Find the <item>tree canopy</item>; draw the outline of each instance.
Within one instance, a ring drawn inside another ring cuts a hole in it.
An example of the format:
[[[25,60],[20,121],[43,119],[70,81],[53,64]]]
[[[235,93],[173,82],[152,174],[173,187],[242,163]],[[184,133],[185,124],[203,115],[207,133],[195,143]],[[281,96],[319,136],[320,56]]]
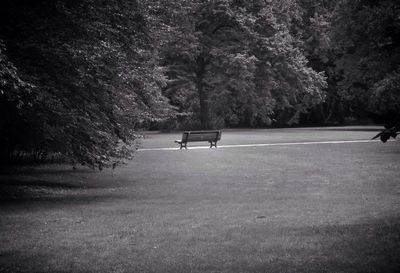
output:
[[[386,121],[399,119],[400,90],[400,4],[394,0],[342,0],[338,1],[316,0],[253,0],[151,0],[69,1],[63,0],[45,1],[7,0],[2,2],[0,12],[0,162],[8,162],[20,152],[29,152],[45,158],[47,154],[58,154],[66,159],[96,167],[110,166],[121,160],[132,156],[140,128],[218,128],[244,126],[283,126],[306,123],[343,122],[348,118],[383,117]]]
[[[162,51],[162,55],[169,80],[164,93],[181,112],[186,113],[192,123],[198,121],[201,128],[242,125],[270,125],[273,118],[283,123],[293,123],[298,121],[299,114],[308,108],[322,101],[326,84],[323,72],[317,72],[310,67],[303,52],[299,46],[300,42],[291,29],[297,22],[291,18],[299,17],[296,1],[276,2],[254,1],[250,4],[245,1],[222,1],[200,1],[194,6],[192,1],[187,6],[181,3],[172,10],[178,14],[176,21],[169,22],[172,36]]]
[[[400,1],[387,0],[371,1],[341,1],[337,4],[333,18],[332,29],[332,38],[337,57],[336,64],[341,77],[338,83],[338,88],[343,98],[351,104],[355,112],[369,111],[376,114],[394,117],[398,115],[400,107],[400,19]]]
[[[98,167],[112,163],[112,158],[129,157],[131,153],[131,143],[136,137],[135,129],[139,123],[169,115],[170,107],[160,88],[164,84],[158,64],[157,55],[153,55],[152,41],[148,31],[145,9],[134,1],[54,1],[50,3],[46,1],[9,1],[2,10],[1,21],[2,44],[1,42],[2,86],[1,94],[2,114],[2,155],[6,161],[13,150],[32,150],[60,153],[74,160]]]

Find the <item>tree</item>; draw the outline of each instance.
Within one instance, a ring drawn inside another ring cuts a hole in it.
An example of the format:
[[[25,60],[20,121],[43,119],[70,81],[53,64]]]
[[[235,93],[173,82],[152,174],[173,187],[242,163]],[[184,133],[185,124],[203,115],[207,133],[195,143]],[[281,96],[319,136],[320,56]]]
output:
[[[32,100],[32,85],[21,79],[19,71],[9,59],[6,54],[6,49],[2,40],[0,40],[0,118],[0,161],[6,161],[6,155],[10,155],[17,143],[22,142],[23,138],[20,134],[28,123],[24,120],[24,116],[29,116],[32,105],[30,101]]]
[[[313,106],[323,101],[325,95],[323,90],[326,86],[325,78],[323,72],[317,72],[311,68],[302,48],[300,47],[301,43],[297,28],[301,19],[300,7],[297,1],[289,1],[273,2],[269,5],[263,5],[260,0],[260,5],[256,7],[255,11],[257,16],[255,28],[256,32],[256,56],[260,61],[259,72],[259,88],[265,92],[269,101],[271,97],[274,103],[272,110],[274,119],[281,124],[289,124],[298,123],[300,114],[305,112]],[[258,11],[260,6],[264,8]]]
[[[299,0],[301,20],[297,21],[294,29],[295,35],[299,37],[300,42],[300,46],[303,50],[305,56],[309,62],[309,64],[316,72],[323,72],[326,77],[327,85],[325,98],[323,102],[316,105],[306,113],[302,115],[301,122],[314,124],[317,123],[329,123],[336,122],[343,123],[345,116],[344,108],[344,103],[341,97],[338,93],[337,83],[340,76],[336,68],[335,62],[338,57],[332,46],[333,42],[331,36],[333,13],[336,5],[336,1],[318,0]]]
[[[297,46],[298,40],[291,33],[292,19],[296,14],[296,6],[294,1],[275,2],[255,1],[250,2],[240,1],[219,0],[194,2],[176,6],[174,11],[179,14],[177,22],[169,22],[174,33],[173,37],[163,51],[164,59],[169,81],[165,93],[181,112],[190,112],[196,119],[196,112],[202,128],[213,127],[243,125],[267,125],[274,118],[283,123],[293,123],[298,121],[299,114],[323,99],[323,89],[325,85],[324,73],[318,73],[309,67],[301,49]]]
[[[21,111],[16,104],[9,100],[1,100],[11,111],[7,110],[12,119],[16,119],[18,124],[23,124],[24,130],[8,131],[8,124],[2,124],[2,138],[12,139],[18,135],[21,139],[14,143],[5,143],[9,151],[22,150],[61,153],[66,157],[78,162],[101,168],[112,164],[120,158],[130,157],[134,149],[131,145],[136,138],[135,128],[140,124],[147,121],[166,117],[171,113],[167,101],[161,94],[161,87],[164,83],[158,64],[157,55],[152,54],[152,41],[147,29],[146,9],[135,1],[118,1],[96,2],[88,0],[84,1],[34,1],[6,1],[2,8],[0,33],[7,48],[7,60],[15,66],[22,80],[30,85],[30,94],[28,99],[29,111]],[[8,79],[2,74],[2,79],[8,87],[15,79]],[[13,86],[19,90],[21,86]],[[2,156],[9,157],[9,153]]]
[[[393,0],[385,0],[373,1],[363,0],[351,1],[343,0],[338,2],[335,12],[333,24],[333,39],[338,58],[336,64],[342,77],[338,84],[341,97],[349,103],[355,116],[370,115],[383,117],[388,122],[398,121],[400,108],[400,37],[400,20],[398,15],[400,11],[400,2]]]

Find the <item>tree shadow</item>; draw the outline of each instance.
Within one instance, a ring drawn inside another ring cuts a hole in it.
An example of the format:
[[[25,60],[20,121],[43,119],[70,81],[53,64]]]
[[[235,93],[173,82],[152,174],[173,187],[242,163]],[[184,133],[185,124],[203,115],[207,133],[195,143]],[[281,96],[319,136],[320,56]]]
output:
[[[18,198],[9,198],[11,197],[0,198],[0,207],[6,208],[12,206],[14,210],[18,208],[21,204],[25,208],[29,207],[33,209],[36,207],[38,208],[47,203],[51,204],[51,208],[58,207],[68,205],[74,205],[87,204],[91,203],[123,198],[123,196],[119,194],[92,194],[72,195],[74,196],[68,195],[49,196],[43,195],[34,195],[27,193],[28,194],[18,196]]]
[[[97,170],[93,170],[89,168],[81,168],[74,170],[69,166],[65,165],[45,165],[43,166],[31,167],[1,168],[0,175],[0,189],[6,187],[14,187],[18,188],[27,187],[39,188],[58,189],[76,189],[99,188],[105,188],[114,187],[113,174],[108,170],[102,173]]]
[[[231,245],[224,251],[211,257],[202,258],[195,256],[180,263],[178,268],[176,264],[156,260],[149,266],[149,272],[256,272],[280,273],[285,272],[332,273],[336,272],[357,273],[377,273],[385,272],[389,273],[400,272],[400,239],[399,235],[400,229],[400,218],[384,218],[364,223],[341,225],[324,225],[301,227],[284,227],[271,230],[265,226],[252,227],[258,229],[265,228],[265,238],[258,238],[264,241],[270,240],[275,243],[266,248],[256,244],[253,249],[246,248],[246,244]],[[17,251],[11,250],[4,254],[9,260],[7,267],[11,269],[14,265],[18,264],[20,268],[32,268],[38,265],[38,258],[43,268],[49,258],[45,255],[36,255],[30,258]],[[117,256],[120,268],[128,272],[132,267],[132,261],[130,257],[123,257]],[[222,256],[230,252],[239,258],[233,262],[226,265],[220,262]],[[139,267],[149,260],[137,259],[135,265]],[[258,237],[258,231],[247,230]],[[107,269],[97,267],[98,271],[105,272]],[[63,261],[65,267],[71,266],[67,261]],[[171,258],[175,255],[176,250],[171,252]],[[251,259],[251,252],[257,257]],[[52,268],[48,268],[48,272],[52,272]],[[96,253],[91,253],[93,259]],[[194,265],[193,260],[198,260]],[[241,259],[240,256],[248,258]],[[211,243],[210,248],[214,247]]]
[[[19,177],[2,180],[0,180],[0,206],[5,206],[9,204],[15,205],[21,203],[25,204],[40,201],[49,202],[53,202],[54,205],[72,203],[85,203],[112,198],[119,198],[122,196],[112,190],[116,188],[110,186],[104,187],[90,184],[83,182],[77,182],[70,179],[63,179],[60,181],[56,181],[49,179],[44,180],[31,178],[25,179]]]
[[[83,205],[93,203],[120,199],[125,198],[125,195],[112,191],[100,191],[92,189],[88,190],[76,188],[62,188],[50,187],[52,188],[40,187],[35,188],[31,186],[27,187],[0,187],[0,207],[6,211],[10,210],[15,211],[21,209],[28,209],[33,210],[59,207],[63,207],[73,205]]]
[[[317,273],[326,272],[346,272],[350,273],[373,272],[400,272],[400,217],[380,219],[363,223],[344,225],[326,225],[298,228],[283,228],[276,232],[275,236],[287,235],[297,241],[302,241],[302,243],[293,244],[298,247],[290,248],[279,246],[271,250],[277,258],[267,264],[263,263],[255,264],[249,272],[313,272]]]
[[[0,180],[0,188],[3,187],[7,186],[8,187],[12,186],[17,187],[41,187],[46,188],[65,189],[83,189],[87,188],[87,186],[81,183],[65,182],[60,182],[41,180],[36,179],[32,180],[7,179],[3,181]]]
[[[77,174],[75,175],[94,173],[98,172],[97,170],[91,169],[87,167],[82,167],[74,169],[70,166],[66,165],[50,165],[46,166],[30,166],[26,167],[20,166],[0,166],[0,175],[58,175]]]

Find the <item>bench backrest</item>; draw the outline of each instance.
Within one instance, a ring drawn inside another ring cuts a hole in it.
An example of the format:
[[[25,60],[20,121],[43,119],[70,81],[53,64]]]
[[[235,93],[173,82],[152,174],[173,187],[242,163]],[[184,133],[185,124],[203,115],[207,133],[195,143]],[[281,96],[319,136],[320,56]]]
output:
[[[219,130],[214,130],[216,131],[187,131],[183,132],[182,138],[182,142],[199,141],[211,141],[215,142],[221,139],[221,134],[223,133]]]

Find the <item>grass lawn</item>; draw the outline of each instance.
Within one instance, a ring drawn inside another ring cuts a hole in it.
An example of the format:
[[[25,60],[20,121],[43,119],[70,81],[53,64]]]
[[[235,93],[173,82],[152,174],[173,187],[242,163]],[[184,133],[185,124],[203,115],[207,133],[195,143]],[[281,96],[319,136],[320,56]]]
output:
[[[400,271],[400,144],[396,142],[345,143],[337,144],[289,145],[262,147],[223,147],[224,145],[316,141],[369,139],[376,134],[377,127],[339,127],[335,128],[312,128],[257,130],[224,130],[219,149],[159,150],[138,151],[134,160],[114,170],[94,171],[81,168],[74,172],[67,166],[45,166],[21,169],[18,173],[9,171],[0,175],[0,272],[396,272]],[[172,141],[180,138],[181,134],[159,134],[151,133],[143,141],[143,148],[178,147]]]

